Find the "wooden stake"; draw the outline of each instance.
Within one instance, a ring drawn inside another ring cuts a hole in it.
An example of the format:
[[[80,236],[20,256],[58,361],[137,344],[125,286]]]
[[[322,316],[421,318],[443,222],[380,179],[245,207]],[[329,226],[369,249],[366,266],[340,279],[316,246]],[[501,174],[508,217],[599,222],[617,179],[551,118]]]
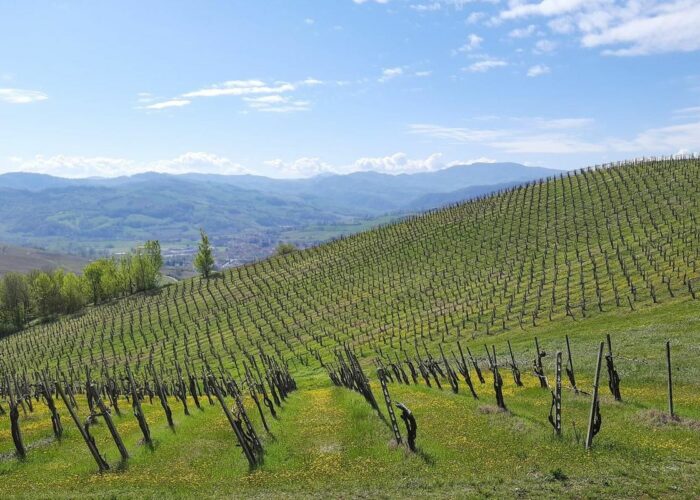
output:
[[[598,392],[602,355],[604,347],[604,342],[600,342],[594,379],[593,391],[591,408],[590,412],[588,429],[585,446],[587,450],[591,447],[593,438],[595,434],[594,429],[594,421],[596,413],[596,407],[598,403]]]
[[[94,441],[90,437],[85,430],[79,419],[79,418],[61,386],[61,384],[57,382],[55,385],[57,390],[68,410],[74,422],[78,428],[89,449],[99,468],[100,472],[103,472],[109,470],[109,465],[100,454]]]
[[[124,461],[128,460],[129,456],[125,446],[115,425],[111,417],[110,409],[106,406],[94,384],[90,384],[89,388],[92,393],[92,397],[100,411],[102,416],[119,451],[122,459]]]
[[[673,396],[672,379],[671,351],[670,341],[666,341],[666,358],[667,362],[668,382],[668,404],[670,416],[673,418],[674,416]]]

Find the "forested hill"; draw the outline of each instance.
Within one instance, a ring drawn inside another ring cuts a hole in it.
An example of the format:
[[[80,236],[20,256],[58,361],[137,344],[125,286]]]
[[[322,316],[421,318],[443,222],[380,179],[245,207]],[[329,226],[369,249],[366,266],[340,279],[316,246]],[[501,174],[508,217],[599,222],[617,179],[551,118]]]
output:
[[[29,329],[0,343],[4,362],[18,372],[36,370],[61,363],[63,370],[89,363],[107,370],[129,363],[138,374],[150,363],[167,368],[176,363],[198,370],[205,361],[229,365],[244,352],[269,352],[289,360],[295,365],[317,366],[343,343],[350,343],[364,356],[379,349],[388,352],[413,348],[414,344],[482,337],[505,331],[529,330],[548,322],[569,322],[618,310],[637,310],[700,293],[700,223],[700,163],[699,159],[638,162],[559,176],[432,212],[303,251],[230,270],[211,280],[192,279],[164,288],[157,293],[132,297],[92,309],[81,317]]]
[[[499,189],[500,184],[526,182],[558,173],[553,170],[508,163],[457,166],[438,171],[408,175],[391,175],[372,172],[362,172],[346,175],[327,175],[304,179],[276,179],[247,175],[170,175],[151,173],[115,178],[66,179],[27,173],[0,174],[0,241],[74,253],[90,248],[129,248],[141,241],[157,238],[165,248],[189,246],[198,239],[198,228],[205,228],[218,245],[228,248],[230,257],[245,260],[246,252],[257,258],[268,255],[278,240],[289,240],[282,234],[287,230],[354,223],[389,213],[416,211]],[[475,186],[480,188],[476,191],[458,191]]]

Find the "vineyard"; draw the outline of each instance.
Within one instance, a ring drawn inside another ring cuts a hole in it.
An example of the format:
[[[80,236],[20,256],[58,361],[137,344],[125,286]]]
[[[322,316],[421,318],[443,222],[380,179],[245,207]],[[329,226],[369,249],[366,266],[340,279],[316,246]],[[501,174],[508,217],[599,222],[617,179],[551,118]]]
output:
[[[120,496],[374,495],[500,496],[697,495],[700,491],[700,164],[699,158],[636,161],[564,174],[417,216],[315,247],[225,271],[208,279],[192,279],[87,309],[82,314],[31,327],[0,341],[0,496]]]

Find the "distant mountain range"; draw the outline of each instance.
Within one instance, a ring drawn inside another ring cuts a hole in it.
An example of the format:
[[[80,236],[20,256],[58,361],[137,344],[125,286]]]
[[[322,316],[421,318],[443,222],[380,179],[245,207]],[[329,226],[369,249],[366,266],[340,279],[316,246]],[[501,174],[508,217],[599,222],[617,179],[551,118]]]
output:
[[[152,238],[160,239],[164,244],[181,245],[196,241],[199,227],[204,227],[219,244],[236,241],[268,249],[289,230],[332,225],[341,228],[345,225],[387,214],[400,215],[432,208],[485,194],[524,182],[555,175],[561,171],[510,163],[464,165],[427,173],[390,175],[373,172],[362,172],[345,175],[327,175],[304,179],[278,179],[249,175],[233,176],[194,174],[175,175],[146,173],[128,177],[69,179],[40,174],[12,173],[0,175],[0,241],[44,246],[48,248],[72,251],[83,246],[110,246],[116,248]]]

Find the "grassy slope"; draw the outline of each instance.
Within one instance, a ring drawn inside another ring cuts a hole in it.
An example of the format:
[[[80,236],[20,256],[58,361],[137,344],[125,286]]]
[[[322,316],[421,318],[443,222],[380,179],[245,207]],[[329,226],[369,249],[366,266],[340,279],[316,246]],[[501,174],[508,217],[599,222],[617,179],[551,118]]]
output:
[[[682,300],[637,313],[622,312],[577,323],[540,328],[538,335],[547,351],[563,347],[562,335],[569,332],[575,340],[573,346],[581,387],[590,387],[595,346],[605,332],[612,333],[617,348],[624,403],[616,403],[603,386],[603,427],[590,454],[576,444],[572,424],[584,428],[590,398],[564,391],[564,438],[556,440],[546,419],[549,409],[549,393],[538,388],[533,375],[524,376],[525,388],[515,389],[508,373],[503,372],[510,415],[484,412],[494,402],[490,383],[476,388],[482,399],[476,402],[468,395],[423,387],[389,386],[394,399],[407,403],[418,419],[420,454],[414,456],[392,446],[390,431],[356,393],[330,386],[314,369],[299,374],[302,388],[288,400],[265,440],[266,462],[262,468],[250,475],[223,413],[215,406],[186,417],[176,408],[176,433],[169,431],[159,406],[144,404],[157,444],[154,452],[138,444],[139,430],[125,407],[117,421],[132,456],[127,468],[117,469],[118,455],[102,424],[97,429],[98,442],[116,470],[96,475],[94,465],[69,417],[64,413],[67,436],[59,443],[52,441],[49,417],[43,409],[22,422],[26,441],[36,443],[23,464],[13,457],[7,419],[0,426],[0,495],[51,496],[177,496],[344,495],[373,496],[407,494],[512,496],[517,494],[597,497],[604,494],[629,496],[681,494],[691,496],[700,490],[700,431],[677,425],[655,425],[648,415],[649,410],[665,408],[663,340],[672,339],[675,352],[686,353],[676,357],[676,406],[680,416],[700,422],[700,353],[695,340],[700,333],[697,302]],[[533,355],[532,340],[520,334],[512,334],[515,352]],[[496,339],[496,346],[502,351],[505,337]],[[554,478],[558,468],[568,479]],[[546,372],[552,374],[550,357]]]
[[[72,272],[80,272],[88,260],[77,256],[54,253],[31,248],[24,248],[0,244],[0,276],[11,271],[25,273],[33,269],[48,270],[58,268],[62,268]]]
[[[31,330],[0,343],[5,362],[19,370],[60,364],[121,366],[127,359],[136,372],[142,370],[152,346],[156,362],[167,368],[177,359],[198,366],[197,354],[213,360],[218,353],[229,367],[242,350],[277,350],[288,359],[302,388],[291,397],[266,440],[266,462],[262,469],[249,475],[221,411],[214,408],[186,419],[179,410],[176,435],[172,436],[157,408],[146,405],[159,444],[154,453],[137,446],[138,430],[131,415],[119,420],[133,455],[127,470],[98,476],[67,415],[63,416],[70,433],[61,444],[42,441],[51,435],[49,418],[32,415],[22,422],[27,442],[41,443],[22,464],[10,455],[0,461],[0,491],[35,493],[161,495],[306,494],[354,494],[409,493],[514,495],[518,493],[588,495],[698,493],[699,431],[676,425],[655,426],[646,410],[665,408],[663,341],[674,339],[677,409],[684,419],[700,421],[700,364],[698,302],[691,299],[686,282],[696,283],[698,161],[625,167],[534,186],[439,212],[286,257],[236,269],[207,284],[197,280],[179,283],[153,296],[142,296],[95,308],[82,317]],[[580,386],[589,387],[595,348],[605,333],[612,333],[625,403],[614,403],[603,386],[603,429],[591,454],[575,443],[572,422],[583,432],[589,400],[585,397],[564,394],[564,439],[553,440],[547,418],[550,396],[526,376],[526,388],[517,390],[503,367],[510,415],[483,413],[480,408],[493,402],[490,384],[477,388],[482,400],[426,388],[391,386],[392,394],[416,411],[422,455],[410,456],[390,446],[390,431],[355,393],[331,387],[315,358],[330,359],[339,341],[353,342],[369,367],[374,350],[411,349],[415,339],[434,349],[442,339],[450,348],[459,337],[479,356],[484,342],[495,343],[503,362],[506,339],[511,339],[524,373],[534,356],[533,333],[549,353],[562,348],[564,333],[571,335]],[[7,419],[1,419],[1,451],[11,452]],[[103,429],[99,429],[101,446],[116,460]],[[574,318],[566,314],[566,282],[570,281],[569,309]]]

